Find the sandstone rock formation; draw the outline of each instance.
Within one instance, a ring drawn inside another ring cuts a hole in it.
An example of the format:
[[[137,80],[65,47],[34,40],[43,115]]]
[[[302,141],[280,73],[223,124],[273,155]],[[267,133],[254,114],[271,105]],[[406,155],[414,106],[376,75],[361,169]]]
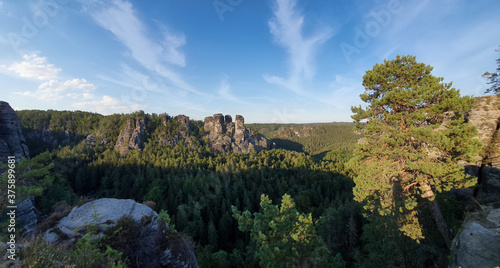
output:
[[[500,264],[500,209],[493,209],[482,215],[476,216],[476,217],[465,222],[462,227],[462,231],[453,239],[451,251],[451,261],[448,267],[452,268],[459,267],[498,267]]]
[[[18,117],[15,112],[7,102],[0,101],[0,161],[6,162],[9,156],[16,156],[17,161],[22,157],[29,157],[29,151],[24,137],[21,131],[21,125]]]
[[[85,144],[89,146],[94,146],[99,145],[106,146],[107,142],[107,139],[99,132],[101,131],[97,131],[97,133],[93,133],[88,135],[87,136],[85,139]]]
[[[78,139],[76,135],[72,135],[68,130],[62,131],[53,131],[48,127],[42,130],[30,130],[25,133],[23,133],[29,145],[31,140],[31,144],[40,142],[44,144],[48,147],[53,149],[59,146],[64,146]]]
[[[180,141],[184,141],[187,145],[191,144],[191,140],[188,136],[191,132],[189,125],[189,117],[184,115],[178,115],[174,117],[175,122],[179,122],[180,126],[177,130],[172,133],[168,133],[165,131],[161,131],[159,134],[159,141],[158,141],[160,145],[168,145],[173,146]],[[169,121],[173,119],[166,115],[162,117],[162,124],[166,127]],[[174,129],[170,129],[171,132]]]
[[[178,115],[175,117],[175,121],[176,120],[181,123],[181,124],[185,130],[190,131],[189,124],[189,117],[184,115]]]
[[[103,198],[85,204],[79,207],[73,208],[69,215],[60,220],[56,228],[70,237],[78,236],[77,229],[93,224],[98,225],[100,229],[104,230],[110,227],[123,216],[129,216],[136,221],[140,221],[143,216],[148,217],[155,217],[158,215],[151,208],[143,204],[137,203],[130,199],[123,199]]]
[[[18,117],[15,112],[7,102],[0,101],[0,162],[7,162],[9,156],[15,156],[17,161],[19,161],[21,157],[29,157],[29,150],[26,144],[26,142],[21,130],[21,125]],[[28,196],[23,201],[18,204],[17,213],[17,220],[22,225],[24,233],[29,233],[34,231],[38,220],[37,217],[37,211],[34,205],[34,200],[32,196]]]
[[[308,137],[312,135],[313,135],[313,126],[309,125],[306,125],[300,128],[298,127],[280,127],[277,132],[277,137],[290,139],[294,137]]]
[[[474,125],[478,130],[478,138],[484,145],[484,149],[477,157],[477,162],[470,165],[467,168],[468,173],[476,176],[479,178],[479,182],[483,185],[483,191],[496,191],[500,190],[500,95],[495,95],[491,96],[485,96],[476,98],[476,102],[468,117],[468,123]]]
[[[37,215],[38,211],[35,207],[34,197],[28,196],[21,202],[17,206],[17,219],[23,228],[23,233],[30,233],[36,230],[36,228],[38,221],[38,217]]]
[[[212,148],[217,151],[226,152],[232,151],[235,152],[244,152],[259,151],[263,149],[270,149],[275,147],[275,145],[267,139],[261,135],[255,135],[244,126],[244,118],[240,115],[236,115],[235,122],[232,122],[232,117],[229,115],[224,116],[220,113],[204,118],[204,130]]]
[[[142,150],[144,147],[144,142],[146,138],[145,132],[146,128],[146,121],[144,117],[136,117],[135,120],[135,128],[132,124],[132,119],[128,119],[124,128],[121,130],[116,143],[114,149],[119,152],[121,156],[127,155],[129,150]]]
[[[141,260],[139,267],[198,267],[195,255],[193,249],[190,244],[186,239],[175,232],[163,232],[156,221],[157,213],[147,206],[128,199],[126,200],[122,199],[104,198],[90,202],[78,207],[73,208],[69,215],[60,220],[56,227],[47,230],[44,237],[47,242],[52,243],[59,241],[81,237],[88,226],[93,225],[98,227],[98,232],[97,236],[103,236],[105,231],[115,226],[118,220],[125,216],[139,224],[140,222],[140,229],[137,233],[131,240],[127,240],[127,245],[131,247],[128,257],[134,261]],[[152,221],[142,221],[147,218]]]

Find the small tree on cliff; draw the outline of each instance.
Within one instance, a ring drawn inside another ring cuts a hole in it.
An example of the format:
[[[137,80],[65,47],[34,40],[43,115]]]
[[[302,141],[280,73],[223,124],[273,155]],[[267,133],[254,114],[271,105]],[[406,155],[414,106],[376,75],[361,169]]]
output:
[[[490,93],[488,92],[496,93],[500,93],[500,59],[499,57],[496,61],[498,66],[495,73],[494,71],[493,73],[485,72],[483,75],[483,77],[490,81],[487,83],[492,85],[491,86],[491,87],[487,89],[485,93]],[[494,51],[500,52],[500,45],[499,48]]]
[[[382,64],[377,64],[363,76],[364,93],[360,95],[361,99],[369,105],[365,108],[352,107],[354,121],[363,134],[364,141],[354,150],[354,156],[349,165],[356,174],[354,180],[356,184],[354,190],[355,200],[364,203],[364,208],[369,212],[395,218],[400,231],[417,241],[424,238],[418,218],[418,208],[426,204],[431,212],[436,224],[448,247],[451,241],[449,232],[435,197],[436,193],[458,188],[474,186],[476,179],[464,174],[464,167],[459,165],[459,161],[473,162],[473,155],[478,153],[481,147],[480,141],[473,138],[477,133],[476,128],[465,123],[464,116],[472,108],[474,101],[471,97],[461,97],[458,90],[451,88],[451,84],[442,83],[443,79],[431,75],[432,67],[416,61],[414,56],[397,56],[396,60],[386,61]]]

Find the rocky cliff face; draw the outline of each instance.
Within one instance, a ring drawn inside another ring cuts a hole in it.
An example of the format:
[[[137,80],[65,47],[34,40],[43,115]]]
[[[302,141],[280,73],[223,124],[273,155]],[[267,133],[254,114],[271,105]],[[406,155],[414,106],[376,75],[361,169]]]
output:
[[[135,120],[135,128],[132,124],[132,119],[128,119],[124,128],[121,130],[114,148],[116,152],[117,151],[123,156],[128,154],[129,150],[142,150],[144,147],[144,142],[146,137],[145,133],[146,127],[146,121],[144,117],[136,117]]]
[[[121,156],[127,155],[130,150],[140,150],[144,149],[145,144],[147,137],[146,129],[147,119],[144,117],[137,117],[134,119],[128,119],[123,129],[121,130],[116,143],[114,149],[119,152]],[[173,146],[182,140],[188,145],[192,142],[188,136],[191,132],[189,125],[189,117],[184,115],[178,115],[173,118],[167,115],[163,115],[160,119],[164,127],[168,126],[169,132],[165,131],[160,131],[158,135],[158,143],[161,145],[169,145]],[[170,124],[172,119],[174,120],[174,124]],[[174,130],[176,128],[175,124],[177,124],[178,128]]]
[[[481,190],[474,192],[477,196],[489,201],[498,200],[498,194],[500,187],[500,95],[493,96],[485,96],[476,98],[476,102],[467,119],[469,124],[475,125],[478,130],[478,138],[484,144],[484,148],[476,158],[477,161],[466,166],[466,172],[479,178],[477,183],[481,184]],[[452,242],[451,253],[452,258],[449,267],[495,267],[500,265],[500,209],[485,205],[486,210],[479,212],[474,216],[464,222],[461,229]]]
[[[480,182],[483,186],[483,191],[496,191],[500,190],[500,105],[500,95],[494,95],[492,96],[485,96],[476,98],[476,102],[468,117],[468,123],[474,125],[478,130],[478,138],[485,146],[481,153],[477,157],[477,162],[467,167],[469,173],[478,177]]]
[[[191,140],[188,136],[191,132],[189,125],[189,117],[184,115],[178,115],[173,118],[166,116],[162,117],[162,124],[166,127],[170,120],[174,120],[180,124],[180,127],[177,132],[173,133],[168,133],[165,131],[161,131],[159,134],[159,141],[158,141],[160,145],[169,145],[173,146],[180,141],[184,141],[187,145],[191,144]]]
[[[308,137],[312,135],[313,135],[313,127],[309,125],[306,125],[302,127],[290,127],[286,128],[284,127],[280,127],[277,132],[277,136],[280,138],[284,138],[291,139],[295,137]]]
[[[235,152],[244,152],[259,151],[263,149],[270,149],[276,146],[262,135],[255,135],[244,126],[244,118],[240,115],[236,115],[235,122],[232,122],[232,117],[229,115],[224,116],[220,113],[204,118],[204,129],[213,149],[217,151],[226,152],[232,151]]]
[[[234,123],[230,115],[215,114],[214,116],[206,117],[204,123],[205,137],[208,138],[211,148],[217,151],[224,152],[244,152],[259,151],[263,149],[270,149],[276,146],[262,135],[256,135],[245,127],[243,116],[237,115]],[[161,145],[173,146],[182,140],[186,145],[192,144],[194,137],[190,135],[192,132],[189,125],[189,117],[184,115],[179,115],[172,118],[167,115],[165,115],[160,119],[166,130],[161,130],[158,134],[158,143]],[[120,133],[114,148],[123,156],[128,154],[129,150],[142,150],[147,137],[146,132],[146,121],[144,117],[137,117],[135,120],[129,119]]]
[[[16,156],[17,161],[22,157],[29,157],[29,151],[27,146],[26,141],[21,131],[21,125],[18,117],[15,112],[7,102],[0,101],[0,161],[5,162],[7,161],[8,156]]]
[[[24,137],[21,131],[21,125],[18,117],[15,112],[7,102],[0,101],[0,162],[7,162],[9,156],[15,156],[18,161],[23,157],[29,157],[29,151]],[[34,231],[37,223],[37,211],[34,205],[34,200],[32,196],[28,196],[23,201],[18,204],[17,212],[18,218],[17,220],[22,224],[24,232],[27,233]]]

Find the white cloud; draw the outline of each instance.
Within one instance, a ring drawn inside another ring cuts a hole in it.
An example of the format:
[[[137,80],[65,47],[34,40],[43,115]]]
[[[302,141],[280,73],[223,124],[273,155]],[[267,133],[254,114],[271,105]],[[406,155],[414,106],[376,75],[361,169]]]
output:
[[[276,0],[276,4],[273,10],[274,16],[269,22],[270,31],[277,43],[286,49],[286,51],[289,55],[289,77],[285,78],[274,76],[264,75],[264,79],[269,83],[278,85],[289,89],[297,93],[302,93],[302,82],[314,78],[314,56],[320,45],[329,39],[332,35],[332,31],[326,27],[319,30],[314,34],[308,37],[303,36],[304,17],[296,10],[296,0]]]
[[[46,57],[40,57],[35,54],[30,55],[24,55],[23,57],[24,61],[15,63],[8,67],[8,69],[14,72],[18,75],[22,77],[29,78],[35,78],[41,80],[46,80],[57,79],[58,75],[61,71],[61,68],[56,68],[53,64],[49,64]]]
[[[40,85],[35,91],[15,92],[15,94],[21,95],[34,98],[38,100],[45,101],[58,101],[63,99],[66,97],[74,99],[90,99],[94,97],[90,92],[96,89],[95,85],[89,83],[84,79],[73,79],[62,82],[54,79],[45,82]]]
[[[114,0],[111,4],[99,3],[95,1],[82,1],[84,8],[101,27],[112,32],[119,42],[125,45],[134,59],[147,69],[162,76],[167,79],[176,87],[199,95],[203,95],[182,79],[180,75],[170,69],[166,64],[173,64],[182,67],[186,65],[184,54],[178,49],[186,43],[184,34],[176,34],[169,30],[163,25],[159,26],[163,34],[161,42],[157,42],[147,36],[147,29],[143,22],[138,18],[134,9],[130,2],[121,0]]]
[[[135,104],[128,106],[124,102],[110,96],[105,95],[101,99],[92,101],[83,102],[79,102],[72,104],[73,108],[81,110],[88,110],[97,112],[102,114],[121,113],[125,113],[144,109],[147,106]]]

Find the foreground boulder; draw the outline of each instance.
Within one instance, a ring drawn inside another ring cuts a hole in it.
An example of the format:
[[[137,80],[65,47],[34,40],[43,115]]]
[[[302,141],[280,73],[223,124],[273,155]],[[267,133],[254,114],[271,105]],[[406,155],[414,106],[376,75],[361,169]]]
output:
[[[91,226],[98,231],[95,236],[103,239],[114,248],[122,252],[131,260],[136,260],[132,267],[198,267],[192,244],[187,237],[170,229],[165,224],[161,225],[157,219],[157,213],[147,206],[128,199],[103,198],[85,204],[79,207],[73,208],[69,215],[61,219],[55,227],[46,231],[44,239],[50,243],[74,241],[85,234]]]
[[[462,230],[452,241],[450,268],[460,267],[464,268],[471,267],[496,267],[500,266],[500,209],[493,209],[483,215],[468,220],[462,225]]]
[[[62,232],[71,237],[77,236],[77,233],[85,227],[93,224],[99,227],[99,229],[104,230],[114,225],[118,220],[124,216],[129,216],[138,223],[143,217],[157,217],[157,213],[147,206],[136,202],[130,199],[125,199],[103,198],[85,204],[79,207],[75,207],[68,216],[63,218],[57,226]]]

